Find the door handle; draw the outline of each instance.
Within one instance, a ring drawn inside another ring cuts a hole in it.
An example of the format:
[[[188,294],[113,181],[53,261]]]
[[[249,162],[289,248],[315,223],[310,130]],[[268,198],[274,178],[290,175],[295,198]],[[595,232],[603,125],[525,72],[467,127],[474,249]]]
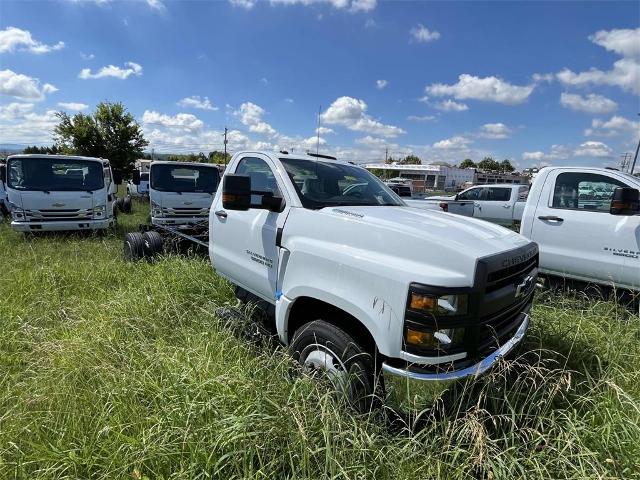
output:
[[[538,219],[545,221],[550,221],[563,222],[564,220],[565,219],[555,216],[538,216]]]
[[[228,215],[226,211],[222,210],[217,210],[219,211],[215,211],[215,215],[219,217],[220,218],[227,218]]]
[[[503,205],[503,208],[511,208],[511,205],[505,204],[507,205]]]

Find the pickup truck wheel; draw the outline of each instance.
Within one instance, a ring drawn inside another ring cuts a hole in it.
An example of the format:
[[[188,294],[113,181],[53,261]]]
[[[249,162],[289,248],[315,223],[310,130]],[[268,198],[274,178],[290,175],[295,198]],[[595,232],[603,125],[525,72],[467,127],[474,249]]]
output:
[[[142,259],[144,256],[144,244],[143,235],[138,232],[132,232],[126,234],[124,241],[124,256],[125,260],[132,261],[136,261]]]
[[[145,258],[151,258],[163,252],[163,238],[158,232],[154,231],[148,231],[142,234],[143,242],[143,250]]]
[[[122,205],[122,212],[128,214],[132,212],[132,201],[131,196],[127,195],[123,200]]]
[[[375,395],[376,391],[376,382],[375,363],[373,357],[347,333],[341,329],[323,320],[315,320],[300,327],[295,333],[290,347],[294,360],[301,364],[304,372],[314,374],[318,373],[327,377],[337,392],[345,395],[350,404],[357,410],[361,412],[368,411],[379,402]]]

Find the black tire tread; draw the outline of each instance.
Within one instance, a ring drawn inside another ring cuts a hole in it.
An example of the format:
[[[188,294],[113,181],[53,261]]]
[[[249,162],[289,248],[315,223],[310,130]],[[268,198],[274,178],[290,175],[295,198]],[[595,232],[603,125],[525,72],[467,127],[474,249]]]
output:
[[[139,232],[130,232],[125,235],[124,244],[124,256],[125,260],[132,261],[136,261],[141,259],[145,257],[144,250],[144,244],[143,235]]]

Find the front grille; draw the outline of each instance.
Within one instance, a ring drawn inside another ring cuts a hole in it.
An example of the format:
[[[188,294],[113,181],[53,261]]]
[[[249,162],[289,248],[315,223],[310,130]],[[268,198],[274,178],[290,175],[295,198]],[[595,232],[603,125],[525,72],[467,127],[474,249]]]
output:
[[[171,208],[163,207],[162,210],[163,216],[169,216],[178,218],[195,217],[203,217],[208,216],[209,212],[209,208]]]
[[[84,221],[92,219],[92,209],[50,209],[34,210],[25,210],[25,220],[29,222],[44,222],[67,221]]]
[[[538,253],[528,260],[522,263],[514,265],[489,273],[487,277],[487,286],[485,290],[488,293],[499,289],[509,284],[531,272],[538,264]]]

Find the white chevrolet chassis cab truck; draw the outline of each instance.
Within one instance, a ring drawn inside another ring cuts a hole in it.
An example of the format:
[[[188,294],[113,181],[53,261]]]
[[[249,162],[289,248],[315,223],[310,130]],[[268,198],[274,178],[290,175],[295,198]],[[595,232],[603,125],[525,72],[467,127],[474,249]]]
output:
[[[115,225],[117,212],[115,207],[117,186],[108,159],[78,156],[27,154],[9,155],[6,166],[6,183],[7,203],[12,217],[11,228],[16,231],[28,232],[87,230],[98,230],[110,228]]]
[[[325,370],[331,378],[342,378],[356,371],[363,393],[371,393],[379,372],[420,380],[448,380],[481,374],[521,342],[529,323],[529,313],[537,276],[538,250],[536,244],[505,228],[448,213],[411,208],[370,172],[350,163],[308,156],[241,151],[233,156],[214,199],[210,214],[209,253],[214,269],[235,284],[237,297],[260,305],[274,325],[281,343],[290,346],[294,356],[305,368]],[[348,188],[354,184],[366,184],[366,188]]]
[[[520,234],[538,243],[540,251],[540,272],[548,275],[624,289],[640,291],[640,178],[610,169],[583,167],[545,167],[536,175],[529,193],[521,223]]]

